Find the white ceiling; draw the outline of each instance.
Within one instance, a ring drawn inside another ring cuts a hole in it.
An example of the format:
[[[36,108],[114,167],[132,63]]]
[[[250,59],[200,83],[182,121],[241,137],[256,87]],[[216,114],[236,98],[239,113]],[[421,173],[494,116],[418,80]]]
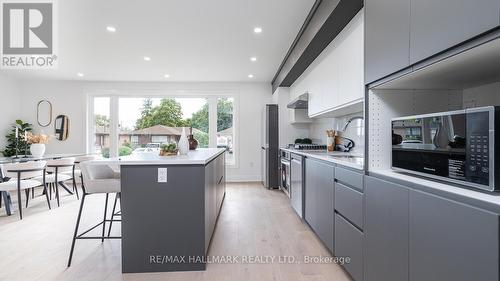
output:
[[[271,81],[292,42],[299,30],[315,0],[194,0],[190,1],[176,0],[158,0],[136,1],[112,0],[58,0],[59,28],[59,65],[57,70],[1,70],[4,74],[21,78],[108,81]],[[116,33],[109,33],[105,28],[110,25],[116,27]],[[255,34],[252,29],[258,25],[264,31],[260,34]],[[149,62],[144,61],[143,56],[152,57]],[[252,56],[259,58],[256,62],[249,61]],[[84,77],[78,77],[76,73],[84,73]],[[255,78],[249,79],[248,74],[253,74]],[[170,78],[165,78],[164,74],[170,74]]]

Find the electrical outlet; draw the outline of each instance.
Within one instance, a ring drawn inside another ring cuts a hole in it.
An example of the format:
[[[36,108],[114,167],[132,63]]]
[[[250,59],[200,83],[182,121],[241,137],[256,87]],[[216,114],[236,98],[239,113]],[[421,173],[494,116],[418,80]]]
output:
[[[167,181],[167,168],[158,168],[158,183],[166,183]]]

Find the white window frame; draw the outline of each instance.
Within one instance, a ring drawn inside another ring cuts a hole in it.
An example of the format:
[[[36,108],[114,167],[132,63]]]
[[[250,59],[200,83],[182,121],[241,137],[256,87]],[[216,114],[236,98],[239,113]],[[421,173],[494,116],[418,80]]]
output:
[[[235,169],[239,168],[240,151],[239,142],[239,90],[229,91],[194,91],[180,90],[176,91],[156,90],[135,91],[121,90],[105,90],[101,91],[92,91],[87,93],[87,153],[94,153],[94,116],[94,98],[99,97],[110,97],[110,157],[118,157],[119,111],[119,98],[203,98],[207,99],[209,110],[209,147],[215,148],[217,145],[217,98],[233,98],[233,144],[235,152],[235,161],[233,165],[225,165],[229,168]]]

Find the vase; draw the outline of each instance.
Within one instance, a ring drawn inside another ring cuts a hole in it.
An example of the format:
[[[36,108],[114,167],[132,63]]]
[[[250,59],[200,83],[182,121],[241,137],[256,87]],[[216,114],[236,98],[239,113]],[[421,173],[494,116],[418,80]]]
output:
[[[192,128],[190,128],[190,134],[188,138],[189,142],[189,150],[196,150],[198,146],[198,142],[194,137],[193,133],[192,132]]]
[[[45,144],[31,144],[30,149],[31,155],[35,158],[39,158],[43,157],[44,154],[46,149]]]
[[[182,155],[187,155],[189,150],[189,143],[186,132],[185,128],[183,128],[182,131],[179,141],[178,145],[179,153]]]
[[[445,120],[441,120],[441,121],[438,125],[436,133],[432,141],[436,148],[447,148],[448,144],[449,144],[448,129],[447,125]]]

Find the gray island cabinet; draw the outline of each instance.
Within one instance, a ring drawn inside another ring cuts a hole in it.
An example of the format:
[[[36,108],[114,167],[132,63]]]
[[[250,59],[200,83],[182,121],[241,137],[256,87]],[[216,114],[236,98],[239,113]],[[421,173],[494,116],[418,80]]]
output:
[[[160,157],[155,155],[126,157],[116,160],[121,169],[122,225],[122,272],[127,273],[183,271],[205,270],[206,265],[205,260],[225,194],[225,176],[224,149],[199,149],[191,152],[186,156]]]

